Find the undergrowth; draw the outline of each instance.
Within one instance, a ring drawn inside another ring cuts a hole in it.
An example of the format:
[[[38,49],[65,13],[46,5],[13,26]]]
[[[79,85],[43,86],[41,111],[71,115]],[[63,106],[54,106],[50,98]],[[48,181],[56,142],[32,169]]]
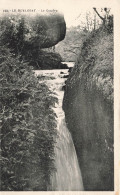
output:
[[[40,84],[34,74],[31,67],[22,61],[19,60],[19,56],[15,57],[10,53],[9,49],[5,47],[1,47],[0,50],[0,104],[0,124],[1,148],[0,150],[1,154],[0,158],[1,168],[1,185],[0,189],[3,191],[11,191],[16,190],[20,191],[25,190],[46,190],[50,184],[50,178],[51,174],[55,171],[54,162],[54,145],[56,134],[56,125],[55,114],[52,108],[57,100],[51,93],[51,92],[45,84]]]

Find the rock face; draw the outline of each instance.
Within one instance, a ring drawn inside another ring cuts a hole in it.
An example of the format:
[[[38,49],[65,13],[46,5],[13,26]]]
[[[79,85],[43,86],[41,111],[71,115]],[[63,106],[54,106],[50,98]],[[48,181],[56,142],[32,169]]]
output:
[[[113,138],[113,75],[113,35],[100,32],[97,32],[91,33],[91,35],[83,44],[80,55],[77,62],[70,74],[66,84],[63,107],[65,112],[66,120],[69,129],[72,135],[78,158],[80,166],[82,173],[83,181],[85,190],[97,191],[100,190],[114,190],[114,161]]]
[[[30,63],[30,65],[34,66],[34,69],[68,69],[68,68],[67,64],[62,64],[62,62],[61,64],[62,60],[61,56],[57,53],[53,52],[48,52],[41,50],[39,52],[38,58],[36,60],[32,60]]]
[[[58,42],[63,40],[65,36],[66,32],[66,24],[63,15],[56,13],[58,14],[44,15],[37,16],[37,18],[35,18],[35,21],[37,25],[38,35],[40,35],[36,38],[36,36],[34,40],[34,38],[33,37],[34,46],[39,46],[41,48],[48,48],[53,46],[57,44]]]
[[[63,15],[56,13],[58,14],[44,15],[38,15],[35,17],[31,18],[30,22],[29,20],[28,22],[30,30],[28,31],[31,31],[27,34],[26,35],[26,40],[24,48],[22,50],[23,55],[25,55],[25,57],[28,61],[29,58],[29,64],[33,66],[36,69],[44,69],[65,68],[63,67],[68,68],[64,66],[63,66],[61,62],[62,60],[61,56],[57,53],[55,53],[55,47],[54,47],[56,44],[64,39],[66,32],[66,24]]]

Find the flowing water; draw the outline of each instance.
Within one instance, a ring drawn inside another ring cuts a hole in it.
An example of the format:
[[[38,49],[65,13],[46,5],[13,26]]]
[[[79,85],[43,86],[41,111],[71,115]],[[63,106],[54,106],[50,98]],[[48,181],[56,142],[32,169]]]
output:
[[[40,75],[54,77],[54,79],[48,80],[47,79],[41,82],[45,82],[49,88],[51,90],[56,93],[56,95],[58,99],[58,104],[56,104],[55,108],[53,108],[57,116],[56,121],[57,119],[57,126],[58,136],[55,147],[55,161],[56,171],[52,177],[51,178],[51,190],[56,191],[82,191],[84,190],[83,185],[81,173],[79,166],[75,149],[72,139],[71,135],[66,125],[64,112],[62,108],[62,104],[64,93],[62,89],[65,83],[66,78],[63,77],[67,75],[68,75],[68,69],[59,69],[55,70],[43,70],[35,71],[36,75]]]

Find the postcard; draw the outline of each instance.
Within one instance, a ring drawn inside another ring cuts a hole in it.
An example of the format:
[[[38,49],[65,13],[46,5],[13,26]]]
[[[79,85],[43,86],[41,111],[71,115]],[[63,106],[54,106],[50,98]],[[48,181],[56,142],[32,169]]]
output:
[[[0,95],[0,102],[1,152],[0,163],[1,168],[0,189],[2,195],[16,194],[42,194],[46,193],[51,194],[96,194],[117,195],[120,191],[120,143],[119,122],[120,110],[120,85],[119,57],[120,37],[119,14],[120,2],[116,1],[108,0],[98,2],[95,0],[90,1],[88,0],[45,0],[27,1],[3,0],[0,6],[0,72],[1,78],[0,86],[1,90]]]

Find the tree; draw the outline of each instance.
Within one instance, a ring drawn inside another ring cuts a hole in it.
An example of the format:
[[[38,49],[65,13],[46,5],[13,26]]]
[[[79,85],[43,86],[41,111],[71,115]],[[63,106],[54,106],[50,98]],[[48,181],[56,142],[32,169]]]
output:
[[[103,25],[107,28],[108,32],[111,32],[109,33],[113,32],[113,15],[110,14],[110,8],[105,8],[101,9],[104,11],[104,17],[100,15],[100,13],[96,10],[98,9],[94,8],[93,9],[95,12],[103,22]]]

